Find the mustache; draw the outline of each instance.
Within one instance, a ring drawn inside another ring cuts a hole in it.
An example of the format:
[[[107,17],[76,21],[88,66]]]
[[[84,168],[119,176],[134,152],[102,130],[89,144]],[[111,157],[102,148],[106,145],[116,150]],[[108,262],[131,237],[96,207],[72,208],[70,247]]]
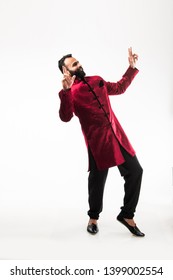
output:
[[[75,75],[77,76],[75,77],[82,78],[86,75],[82,67],[80,67],[74,72],[74,76]]]

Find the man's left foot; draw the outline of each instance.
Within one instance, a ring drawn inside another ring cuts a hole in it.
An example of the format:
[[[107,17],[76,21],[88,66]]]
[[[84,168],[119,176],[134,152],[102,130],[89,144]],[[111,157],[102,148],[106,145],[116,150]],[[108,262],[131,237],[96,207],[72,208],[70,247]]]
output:
[[[123,225],[127,227],[130,232],[136,236],[140,237],[144,237],[145,235],[145,234],[141,232],[134,222],[133,220],[129,219],[129,223],[128,221],[127,223],[128,219],[126,219],[118,215],[117,218],[117,220],[123,224]]]

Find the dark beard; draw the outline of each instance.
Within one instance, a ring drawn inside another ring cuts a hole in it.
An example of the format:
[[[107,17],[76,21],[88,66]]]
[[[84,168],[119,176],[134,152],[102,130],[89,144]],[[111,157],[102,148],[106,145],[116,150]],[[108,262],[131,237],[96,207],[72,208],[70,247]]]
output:
[[[69,71],[72,77],[74,75],[79,79],[83,80],[83,78],[84,78],[86,74],[81,66],[80,68],[79,68],[75,71],[70,71],[69,69]]]

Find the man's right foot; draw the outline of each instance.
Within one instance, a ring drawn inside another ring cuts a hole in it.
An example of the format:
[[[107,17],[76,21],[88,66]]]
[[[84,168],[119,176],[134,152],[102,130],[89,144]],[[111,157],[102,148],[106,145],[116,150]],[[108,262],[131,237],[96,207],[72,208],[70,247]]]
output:
[[[94,234],[98,233],[99,229],[98,230],[97,220],[91,219],[90,219],[87,227],[87,231],[91,234]]]

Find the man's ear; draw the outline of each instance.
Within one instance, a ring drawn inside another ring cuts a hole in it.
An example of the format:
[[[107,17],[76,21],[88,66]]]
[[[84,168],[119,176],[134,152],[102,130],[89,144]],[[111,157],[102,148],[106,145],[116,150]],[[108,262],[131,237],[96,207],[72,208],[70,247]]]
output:
[[[62,66],[63,74],[65,74],[69,75],[70,73],[66,66],[62,65],[64,66]]]
[[[63,75],[64,74],[68,71],[67,70],[65,66],[64,66],[62,66]]]

